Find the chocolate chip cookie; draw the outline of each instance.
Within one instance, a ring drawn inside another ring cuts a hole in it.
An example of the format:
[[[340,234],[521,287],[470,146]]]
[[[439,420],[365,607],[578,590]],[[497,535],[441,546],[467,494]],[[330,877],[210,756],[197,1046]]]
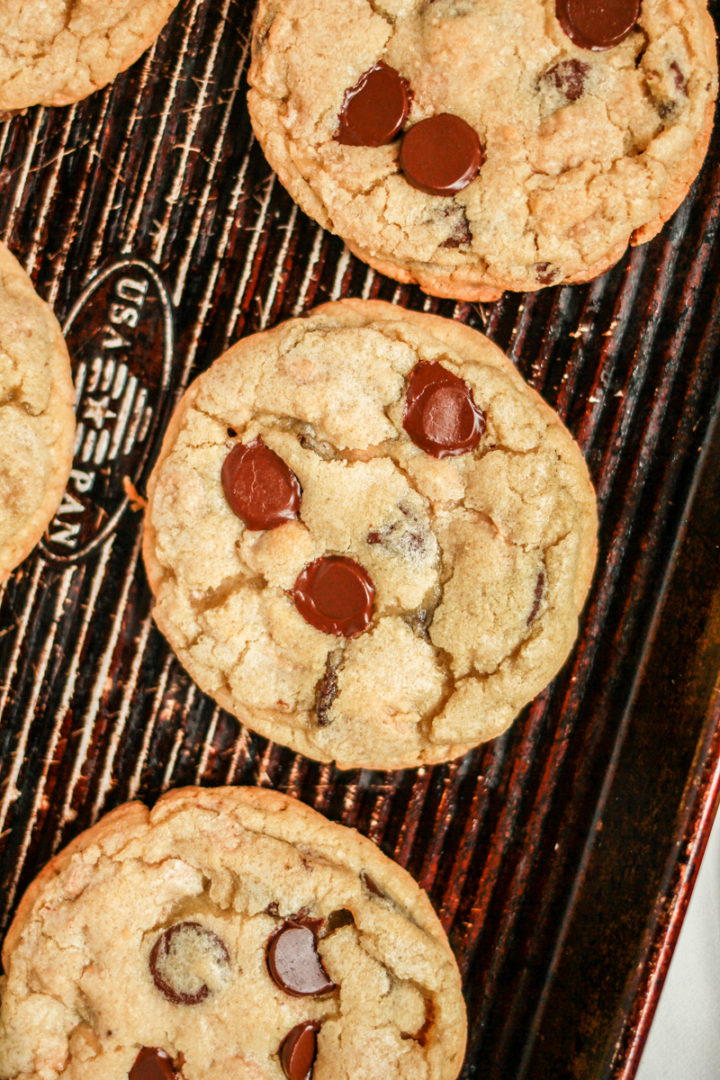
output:
[[[236,344],[190,387],[175,413],[149,484],[143,548],[157,623],[198,685],[254,730],[309,756],[349,767],[395,768],[449,759],[504,731],[517,712],[553,678],[571,648],[594,564],[596,523],[595,497],[579,449],[551,409],[528,387],[505,356],[482,335],[462,324],[378,302],[348,301],[332,304]]]
[[[344,239],[350,249],[375,268],[403,282],[415,282],[432,294],[472,300],[495,300],[504,289],[535,290],[551,284],[587,281],[614,264],[629,245],[649,241],[679,205],[703,162],[712,126],[717,80],[714,26],[702,0],[415,0],[260,0],[255,16],[249,102],[254,129],[272,167],[303,210]]]
[[[65,105],[77,101],[104,86],[133,63],[155,40],[178,0],[115,0],[111,3],[82,3],[77,0],[0,0],[0,113],[17,111],[36,104]]]
[[[0,245],[0,447],[0,582],[30,552],[40,538],[60,502],[71,467],[74,435],[74,395],[67,349],[58,324],[50,308],[36,293],[26,273],[4,245]]]
[[[150,812],[140,803],[125,804],[101,820],[52,860],[24,896],[3,948],[4,981],[0,1011],[0,1079],[68,1077],[74,1080],[417,1080],[455,1080],[463,1061],[466,1027],[459,973],[442,928],[427,898],[410,876],[366,839],[280,793],[253,788],[183,789],[166,794]]]

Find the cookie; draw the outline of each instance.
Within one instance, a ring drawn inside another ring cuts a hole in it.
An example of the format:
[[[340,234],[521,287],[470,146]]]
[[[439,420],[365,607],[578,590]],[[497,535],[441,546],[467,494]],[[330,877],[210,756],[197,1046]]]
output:
[[[37,296],[28,276],[5,246],[0,244],[0,446],[0,582],[30,552],[42,535],[60,502],[71,468],[74,432],[74,394],[68,354],[60,328],[49,306]]]
[[[508,359],[482,335],[459,323],[377,302],[347,301],[332,304],[237,343],[191,386],[175,413],[149,484],[143,551],[158,625],[198,685],[255,731],[316,759],[350,767],[396,768],[449,759],[500,733],[557,672],[571,648],[595,561],[596,502],[581,453],[557,417],[524,382]]]
[[[547,285],[587,281],[612,266],[629,246],[650,240],[683,200],[702,163],[711,133],[717,82],[714,26],[702,0],[347,0],[260,0],[255,17],[248,103],[256,135],[279,178],[304,211],[341,237],[353,253],[398,281],[417,283],[430,294],[469,300],[495,300],[504,289],[536,290]]]
[[[166,794],[150,812],[140,802],[121,805],[59,853],[28,889],[2,949],[5,977],[0,1008],[0,1079],[83,1080],[335,1080],[455,1080],[463,1061],[466,1027],[459,973],[443,930],[427,898],[409,875],[365,838],[282,794],[254,788],[183,789]]]
[[[73,0],[0,0],[0,113],[19,111],[36,104],[60,106],[78,101],[107,84],[128,67],[154,42],[178,0],[115,0],[111,3],[80,3]]]

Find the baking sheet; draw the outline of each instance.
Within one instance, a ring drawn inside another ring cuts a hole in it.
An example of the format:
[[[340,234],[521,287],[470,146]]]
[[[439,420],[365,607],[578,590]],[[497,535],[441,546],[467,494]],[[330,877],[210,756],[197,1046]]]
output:
[[[720,435],[719,262],[720,145],[717,138],[693,193],[660,236],[591,285],[506,296],[491,306],[433,300],[370,271],[298,210],[277,182],[252,137],[244,99],[252,3],[236,0],[181,2],[158,44],[110,88],[67,110],[34,109],[0,124],[0,235],[18,255],[67,328],[79,389],[79,446],[68,496],[38,550],[0,590],[0,929],[6,929],[22,891],[52,853],[106,811],[128,798],[152,799],[178,784],[261,783],[287,792],[369,835],[419,879],[440,912],[463,972],[471,1030],[464,1080],[632,1077],[718,797],[720,626]],[[554,684],[529,707],[507,735],[451,764],[396,773],[339,771],[304,759],[247,731],[195,689],[150,621],[150,596],[140,559],[140,518],[134,491],[142,494],[166,419],[185,385],[235,339],[339,296],[375,297],[460,319],[487,333],[559,412],[581,443],[599,492],[601,519],[599,564],[575,651]]]

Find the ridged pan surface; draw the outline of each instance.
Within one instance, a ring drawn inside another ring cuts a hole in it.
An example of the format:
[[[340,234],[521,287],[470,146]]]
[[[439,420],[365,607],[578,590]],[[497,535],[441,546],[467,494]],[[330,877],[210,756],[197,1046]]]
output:
[[[54,851],[111,808],[130,797],[152,802],[163,790],[185,784],[259,783],[290,793],[369,836],[422,882],[440,913],[463,972],[471,1033],[463,1080],[592,1080],[633,1075],[718,797],[720,629],[720,304],[720,140],[715,136],[704,170],[686,202],[655,241],[626,255],[615,269],[587,286],[549,289],[480,306],[433,300],[370,271],[297,209],[277,182],[251,134],[245,100],[251,3],[240,0],[183,0],[156,46],[111,87],[70,109],[40,109],[0,122],[0,235],[22,260],[66,327],[78,390],[78,441],[69,491],[40,548],[0,589],[0,901],[4,933],[25,887]],[[150,595],[140,557],[141,513],[137,508],[169,414],[185,385],[235,339],[340,296],[376,297],[463,320],[490,335],[566,422],[582,446],[598,490],[601,518],[598,567],[576,648],[561,673],[505,736],[451,764],[401,773],[340,772],[291,753],[247,731],[195,688],[150,620]]]

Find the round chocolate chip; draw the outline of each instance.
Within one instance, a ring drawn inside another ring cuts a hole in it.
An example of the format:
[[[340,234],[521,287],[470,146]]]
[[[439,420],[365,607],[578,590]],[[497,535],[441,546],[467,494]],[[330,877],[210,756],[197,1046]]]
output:
[[[296,476],[281,458],[264,444],[259,436],[252,443],[235,445],[227,455],[222,467],[221,477],[224,494],[233,512],[252,530],[271,529],[298,517],[301,499],[301,486]]]
[[[317,939],[314,924],[288,921],[269,938],[266,949],[266,959],[269,972],[274,982],[287,993],[293,996],[320,996],[328,993],[335,989],[335,985],[330,979],[324,969],[317,949]]]
[[[284,1072],[288,1080],[311,1080],[317,1047],[317,1032],[321,1025],[315,1021],[305,1021],[292,1029],[280,1045],[280,1061]]]
[[[421,361],[412,370],[408,379],[403,425],[411,440],[427,453],[439,458],[467,453],[477,446],[485,430],[486,421],[484,412],[475,405],[471,386],[436,362]]]
[[[178,1080],[171,1058],[164,1050],[152,1047],[143,1047],[139,1052],[128,1075],[129,1080]]]
[[[452,114],[438,114],[416,124],[408,130],[403,139],[400,151],[400,164],[406,178],[411,185],[429,194],[450,196],[464,189],[477,175],[484,160],[484,154],[476,131],[460,117]]]
[[[230,956],[224,943],[213,931],[196,922],[181,922],[169,927],[156,941],[149,956],[149,967],[155,985],[173,1004],[194,1005],[207,999],[211,989],[215,989],[222,981],[230,962]]]
[[[306,621],[321,631],[338,636],[352,637],[364,632],[371,620],[375,589],[371,579],[363,567],[352,559],[344,556],[326,556],[313,561],[304,568],[296,579],[292,593],[297,609]]]
[[[346,91],[339,119],[338,141],[344,145],[376,147],[390,143],[402,128],[407,118],[409,109],[410,95],[408,83],[396,70],[381,61],[364,73],[356,84]]]
[[[556,16],[564,32],[579,47],[598,51],[614,47],[630,34],[636,25],[640,14],[641,0],[556,0]]]

